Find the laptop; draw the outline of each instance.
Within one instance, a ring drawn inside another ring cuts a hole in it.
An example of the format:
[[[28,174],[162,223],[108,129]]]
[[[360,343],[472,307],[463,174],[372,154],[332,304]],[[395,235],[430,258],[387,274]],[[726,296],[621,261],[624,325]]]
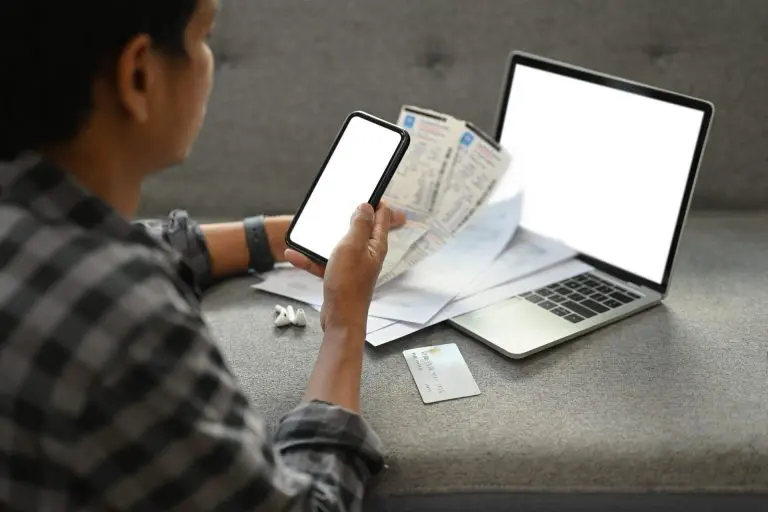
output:
[[[498,185],[495,199],[523,191],[521,228],[563,242],[576,251],[588,271],[453,319],[450,324],[510,358],[520,359],[660,304],[667,295],[671,282],[673,267],[714,112],[712,103],[525,53],[515,52],[510,57],[498,112],[496,138],[513,156],[511,179]]]

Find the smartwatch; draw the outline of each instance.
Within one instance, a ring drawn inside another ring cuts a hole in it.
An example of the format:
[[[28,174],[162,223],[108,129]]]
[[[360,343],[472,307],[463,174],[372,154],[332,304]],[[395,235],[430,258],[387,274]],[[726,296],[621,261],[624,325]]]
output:
[[[246,240],[249,253],[249,270],[260,273],[273,269],[275,261],[271,251],[266,233],[263,216],[256,216],[244,219],[244,223]]]

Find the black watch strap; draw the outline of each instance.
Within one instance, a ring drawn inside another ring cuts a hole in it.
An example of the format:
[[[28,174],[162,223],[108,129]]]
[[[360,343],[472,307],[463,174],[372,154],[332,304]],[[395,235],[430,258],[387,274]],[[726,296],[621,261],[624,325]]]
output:
[[[275,261],[271,251],[266,233],[263,216],[247,217],[244,222],[246,240],[249,253],[249,269],[253,271],[261,273],[269,270],[273,268]]]

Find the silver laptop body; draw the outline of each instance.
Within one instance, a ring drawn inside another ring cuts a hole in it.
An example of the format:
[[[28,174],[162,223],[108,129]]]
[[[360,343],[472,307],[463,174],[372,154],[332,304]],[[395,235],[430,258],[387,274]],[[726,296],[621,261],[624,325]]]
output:
[[[667,296],[676,254],[714,112],[712,103],[517,51],[511,55],[499,106],[496,138],[513,153],[513,177],[523,168],[522,181],[500,185],[500,194],[523,190],[523,228],[560,240],[579,252],[577,258],[587,265],[588,272],[550,284],[451,320],[453,326],[510,358],[523,358],[659,304]]]

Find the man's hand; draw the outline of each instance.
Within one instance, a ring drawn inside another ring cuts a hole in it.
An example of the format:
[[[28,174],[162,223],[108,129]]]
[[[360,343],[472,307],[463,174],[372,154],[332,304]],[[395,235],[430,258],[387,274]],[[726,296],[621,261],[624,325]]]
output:
[[[326,268],[313,262],[303,255],[290,249],[285,251],[286,259],[294,266],[324,278],[324,300],[321,313],[321,323],[324,330],[332,327],[355,328],[364,328],[374,288],[388,250],[388,235],[391,225],[392,210],[382,202],[376,211],[368,204],[360,205],[352,216],[350,229],[334,250]]]
[[[265,229],[271,252],[276,262],[281,262],[285,261],[285,252],[287,248],[285,242],[285,238],[289,227],[293,219],[292,215],[283,215],[285,216],[265,217]],[[390,228],[395,229],[401,227],[406,223],[406,216],[402,211],[391,209],[391,223]]]

